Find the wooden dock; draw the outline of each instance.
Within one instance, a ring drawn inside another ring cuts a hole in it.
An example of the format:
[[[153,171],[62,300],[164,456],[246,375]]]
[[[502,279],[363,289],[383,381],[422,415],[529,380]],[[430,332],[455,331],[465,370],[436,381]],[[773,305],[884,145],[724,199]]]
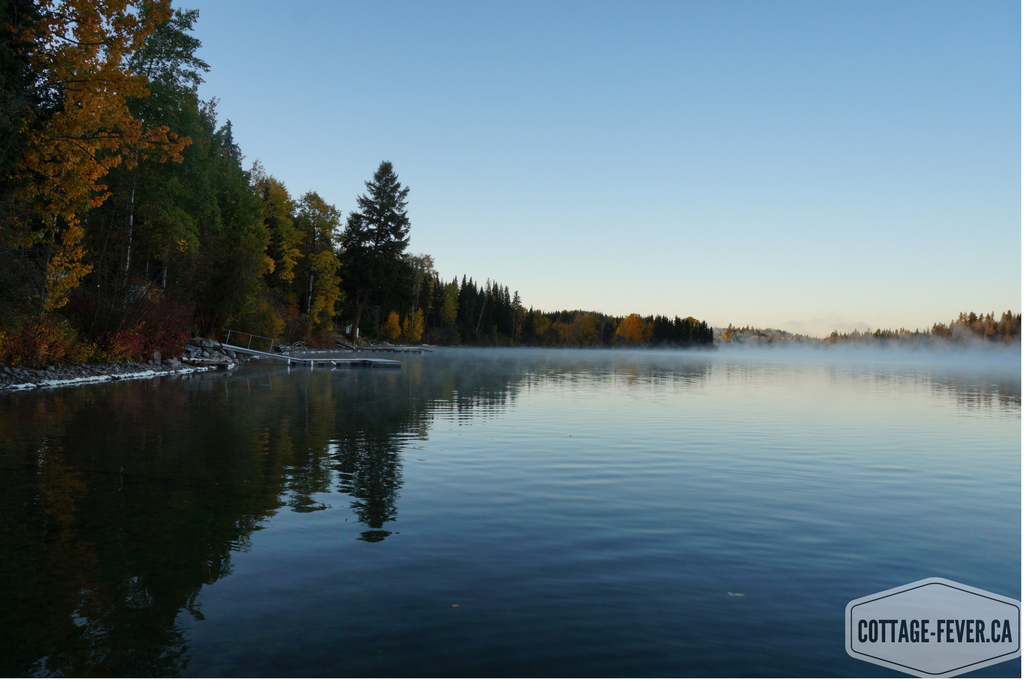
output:
[[[346,342],[336,339],[335,344],[337,348],[354,352],[370,352],[391,353],[418,354],[432,351],[432,347],[423,345],[408,346],[396,345],[352,345]]]

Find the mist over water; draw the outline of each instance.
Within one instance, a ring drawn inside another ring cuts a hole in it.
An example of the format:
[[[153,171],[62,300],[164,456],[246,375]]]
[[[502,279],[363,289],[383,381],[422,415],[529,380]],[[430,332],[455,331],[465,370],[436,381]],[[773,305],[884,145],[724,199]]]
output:
[[[1021,343],[1006,345],[970,339],[961,344],[940,344],[929,347],[912,347],[893,342],[878,341],[836,344],[791,342],[760,343],[739,341],[720,344],[714,353],[718,356],[732,358],[750,358],[847,362],[868,362],[947,366],[967,371],[981,369],[1011,372],[1021,370]]]
[[[1020,599],[1020,353],[988,356],[904,353],[730,348],[709,352],[581,350],[446,350],[402,359],[401,371],[298,369],[255,363],[233,372],[0,396],[0,526],[0,673],[7,675],[325,675],[632,676],[885,675],[844,653],[843,607],[855,597],[936,575]],[[1016,661],[978,672],[993,676],[1020,674]]]

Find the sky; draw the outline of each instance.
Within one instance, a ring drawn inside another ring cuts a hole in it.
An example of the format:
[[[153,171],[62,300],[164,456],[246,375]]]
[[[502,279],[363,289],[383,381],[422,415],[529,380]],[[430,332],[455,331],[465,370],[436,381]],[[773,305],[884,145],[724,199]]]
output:
[[[212,66],[199,95],[217,98],[219,120],[230,119],[247,164],[257,159],[297,197],[314,190],[346,215],[382,160],[390,160],[409,193],[410,253],[430,253],[442,278],[493,279],[519,293],[527,308],[694,316],[715,326],[748,325],[819,335],[835,330],[927,327],[966,311],[1021,311],[1021,7],[1019,2],[773,2],[431,1],[293,2],[178,0],[176,6],[201,10],[195,34],[204,44],[198,55]]]

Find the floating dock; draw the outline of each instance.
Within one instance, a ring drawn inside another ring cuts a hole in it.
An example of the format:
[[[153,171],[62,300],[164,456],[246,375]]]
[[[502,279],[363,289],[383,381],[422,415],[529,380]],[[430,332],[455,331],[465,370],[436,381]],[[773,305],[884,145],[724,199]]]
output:
[[[323,366],[344,367],[393,368],[401,368],[401,362],[388,359],[328,357],[299,357],[256,350],[250,348],[221,343],[221,348],[225,351],[229,350],[237,354],[243,354],[254,357],[287,362],[289,364],[309,365],[311,368],[317,365]]]

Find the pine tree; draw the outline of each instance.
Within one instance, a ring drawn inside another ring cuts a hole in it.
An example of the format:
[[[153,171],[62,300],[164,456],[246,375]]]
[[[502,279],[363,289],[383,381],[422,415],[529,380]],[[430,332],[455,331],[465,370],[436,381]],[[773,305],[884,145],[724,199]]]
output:
[[[353,338],[358,328],[364,311],[371,304],[386,304],[408,299],[411,290],[412,269],[402,257],[409,242],[410,221],[406,210],[409,187],[402,187],[390,161],[382,161],[372,179],[365,183],[368,193],[357,197],[358,211],[350,213],[342,239],[341,270],[343,287],[354,308]]]

